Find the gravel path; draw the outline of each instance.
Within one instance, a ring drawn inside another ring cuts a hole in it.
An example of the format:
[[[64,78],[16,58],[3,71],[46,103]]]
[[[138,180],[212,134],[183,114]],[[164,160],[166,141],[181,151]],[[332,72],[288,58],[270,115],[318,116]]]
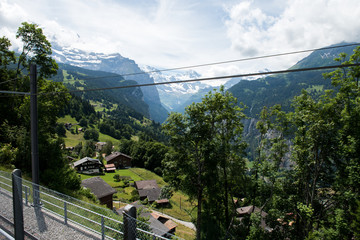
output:
[[[80,227],[74,224],[68,222],[67,226],[64,224],[64,220],[57,216],[48,212],[44,209],[40,209],[25,205],[23,205],[24,226],[24,230],[26,231],[38,239],[47,239],[51,240],[56,239],[76,239],[83,240],[92,239],[101,239],[101,236]],[[0,188],[0,215],[5,218],[13,222],[13,213],[12,194]]]

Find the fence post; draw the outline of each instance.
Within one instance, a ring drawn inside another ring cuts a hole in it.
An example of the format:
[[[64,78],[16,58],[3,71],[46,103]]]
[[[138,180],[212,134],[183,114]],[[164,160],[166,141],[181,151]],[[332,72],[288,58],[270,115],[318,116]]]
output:
[[[67,223],[67,205],[65,200],[64,202],[64,221],[66,225]]]
[[[132,205],[126,205],[123,212],[124,230],[124,240],[136,240],[136,207],[135,207]]]
[[[25,204],[28,205],[28,187],[26,186],[24,186],[25,190]]]
[[[24,229],[23,212],[23,208],[22,203],[23,205],[22,196],[22,187],[21,170],[17,169],[15,169],[12,173],[12,181],[13,201],[13,205],[14,223],[14,227],[15,239],[24,239]]]
[[[102,240],[106,239],[105,238],[105,231],[104,218],[105,217],[101,216],[101,226]]]

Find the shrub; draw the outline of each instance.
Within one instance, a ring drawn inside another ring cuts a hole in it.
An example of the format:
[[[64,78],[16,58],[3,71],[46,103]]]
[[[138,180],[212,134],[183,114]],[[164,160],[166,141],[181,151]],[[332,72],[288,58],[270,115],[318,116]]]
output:
[[[120,175],[119,174],[115,174],[113,177],[115,182],[120,182]]]

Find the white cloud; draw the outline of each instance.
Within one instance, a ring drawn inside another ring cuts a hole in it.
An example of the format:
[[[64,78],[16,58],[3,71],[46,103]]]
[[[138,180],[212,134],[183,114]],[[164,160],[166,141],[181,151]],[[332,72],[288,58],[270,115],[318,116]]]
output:
[[[281,14],[276,17],[266,14],[260,8],[256,7],[253,1],[248,1],[237,4],[228,9],[229,14],[229,18],[226,22],[228,38],[230,38],[232,49],[239,52],[243,56],[264,55],[299,50],[317,48],[345,41],[352,42],[360,42],[360,21],[357,20],[360,13],[360,6],[357,0],[295,0],[289,2]],[[284,58],[282,66],[288,66],[290,60],[292,65],[300,58],[297,56]]]
[[[162,67],[171,67],[204,62],[206,57],[214,55],[224,46],[224,39],[227,43],[226,35],[221,17],[224,12],[222,8],[214,8],[214,6],[220,7],[217,2],[212,0],[197,3],[190,0],[155,1],[141,0],[135,2],[131,1],[97,0],[55,0],[51,1],[43,0],[0,0],[0,4],[4,6],[0,19],[3,26],[7,26],[7,34],[11,31],[15,33],[22,21],[36,22],[43,28],[45,33],[52,38],[56,37],[61,43],[66,45],[70,44],[83,49],[99,52],[118,52],[127,57],[134,59],[140,63]],[[6,32],[0,30],[0,35]],[[17,9],[13,11],[9,11],[13,8]]]
[[[16,45],[20,42],[15,39],[15,32],[23,21],[38,23],[51,40],[56,38],[62,45],[69,45],[85,50],[108,53],[117,52],[134,60],[138,63],[163,68],[168,68],[237,59],[248,57],[321,47],[343,41],[360,41],[360,23],[357,19],[360,14],[360,5],[357,0],[260,0],[246,1],[226,0],[222,1],[214,0],[199,1],[185,0],[141,0],[133,1],[99,0],[0,0],[0,36],[5,35]],[[305,55],[293,56],[214,66],[193,69],[208,76],[261,71],[267,68],[272,70],[288,68]]]

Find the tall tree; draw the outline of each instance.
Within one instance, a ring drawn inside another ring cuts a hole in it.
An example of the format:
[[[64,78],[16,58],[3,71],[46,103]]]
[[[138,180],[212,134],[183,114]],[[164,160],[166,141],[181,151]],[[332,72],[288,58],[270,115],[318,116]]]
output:
[[[244,160],[242,157],[245,145],[241,140],[242,126],[241,121],[244,117],[241,107],[236,106],[236,99],[229,93],[225,92],[223,87],[218,91],[211,92],[205,97],[201,103],[194,103],[187,107],[184,114],[176,113],[172,113],[163,126],[165,131],[171,138],[172,145],[176,152],[176,157],[168,156],[166,165],[172,169],[177,169],[177,171],[172,173],[175,177],[171,178],[178,180],[180,188],[187,193],[193,198],[197,200],[197,218],[196,222],[197,232],[197,239],[208,238],[217,238],[217,236],[224,236],[226,230],[229,226],[230,218],[229,206],[231,206],[233,190],[237,182],[244,173]],[[218,225],[217,230],[221,228],[224,231],[217,231],[209,226]],[[171,174],[170,171],[165,171],[165,174]]]
[[[36,24],[31,24],[24,21],[17,31],[16,38],[20,38],[23,44],[22,51],[18,59],[17,66],[17,74],[20,74],[21,70],[25,69],[29,70],[30,63],[36,64],[40,67],[39,72],[39,77],[49,77],[57,73],[58,66],[55,60],[51,58],[52,51],[50,42],[46,38],[41,28]]]
[[[38,90],[39,94],[38,98],[39,122],[39,165],[41,173],[40,177],[40,181],[58,190],[75,189],[80,189],[80,182],[74,171],[70,169],[63,155],[62,146],[64,146],[64,142],[56,133],[57,118],[58,114],[69,100],[70,96],[65,88],[62,84],[49,81],[43,78],[56,73],[57,65],[55,61],[51,58],[51,46],[43,34],[41,29],[35,24],[24,23],[18,28],[17,36],[23,42],[23,51],[17,59],[14,59],[15,53],[9,50],[10,46],[10,42],[5,38],[1,38],[0,44],[1,74],[2,89],[7,90],[15,89],[22,92],[29,92],[29,78],[26,71],[30,63],[36,63],[39,67]],[[15,155],[12,162],[15,166],[25,172],[31,173],[30,126],[30,96],[18,96],[6,95],[6,101],[2,105],[0,109],[1,113],[1,122],[0,137],[1,145],[11,146]],[[7,66],[15,62],[18,68],[14,69]],[[56,92],[58,94],[42,94],[42,93]],[[8,109],[13,109],[10,113]]]

